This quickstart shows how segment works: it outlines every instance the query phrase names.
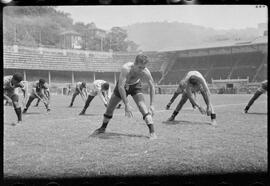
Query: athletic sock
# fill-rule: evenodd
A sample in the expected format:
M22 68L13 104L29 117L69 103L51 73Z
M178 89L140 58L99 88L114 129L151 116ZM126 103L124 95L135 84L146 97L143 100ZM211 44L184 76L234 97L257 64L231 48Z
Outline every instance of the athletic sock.
M148 126L149 130L150 133L154 133L154 126L155 125L151 124L146 125Z
M108 122L103 122L101 127L99 128L105 129L106 129L106 128L108 124Z
M14 109L18 118L18 121L22 121L22 114L20 106L19 108L16 108Z

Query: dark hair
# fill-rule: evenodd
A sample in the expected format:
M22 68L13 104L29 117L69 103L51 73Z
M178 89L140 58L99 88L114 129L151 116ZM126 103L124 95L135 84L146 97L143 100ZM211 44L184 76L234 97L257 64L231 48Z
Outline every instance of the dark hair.
M108 90L109 88L109 82L108 84L107 82L103 84L102 87L103 90Z
M140 55L137 55L135 60L135 64L141 63L142 64L147 64L149 61L147 56L142 54L138 54Z
M22 75L18 73L16 73L13 75L13 79L18 82L21 82L23 79Z
M82 82L82 86L85 87L86 87L86 82Z
M39 79L39 83L41 84L45 84L46 81L43 79Z

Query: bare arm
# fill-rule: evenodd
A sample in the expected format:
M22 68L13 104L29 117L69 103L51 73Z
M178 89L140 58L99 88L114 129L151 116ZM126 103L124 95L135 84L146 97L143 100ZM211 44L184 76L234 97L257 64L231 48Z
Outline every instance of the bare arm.
M155 91L154 81L149 70L146 68L145 71L145 73L144 73L147 80L147 82L150 88L150 106L152 106L154 101Z
M128 102L126 95L125 86L124 88L126 81L126 77L128 73L128 69L127 69L123 67L120 73L118 84L118 89L122 99L125 105L127 106Z

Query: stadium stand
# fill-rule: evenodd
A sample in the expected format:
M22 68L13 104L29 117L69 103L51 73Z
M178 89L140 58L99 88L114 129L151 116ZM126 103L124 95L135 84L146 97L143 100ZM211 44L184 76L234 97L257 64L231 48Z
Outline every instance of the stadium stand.
M267 40L263 39L259 39L254 43L221 46L175 51L149 52L143 52L148 56L150 61L148 66L156 83L164 85L170 85L177 84L180 79L190 70L198 70L204 75L208 83L211 83L212 79L227 79L248 78L250 82L259 82L267 78ZM43 78L49 82L58 84L65 83L74 83L78 81L85 81L90 82L96 79L103 79L113 83L117 81L119 74L119 69L124 63L135 60L137 52L107 52L59 49L53 48L34 48L22 46L12 46L4 45L3 57L4 61L4 74L7 75L17 72L23 73L26 81L32 81Z

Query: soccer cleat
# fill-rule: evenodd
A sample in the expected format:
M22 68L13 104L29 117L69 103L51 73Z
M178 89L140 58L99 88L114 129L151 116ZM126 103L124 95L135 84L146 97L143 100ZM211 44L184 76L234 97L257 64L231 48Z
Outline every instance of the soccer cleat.
M52 109L47 109L47 112L50 112L51 110Z
M83 110L78 114L81 115L85 115L85 111Z
M19 120L18 119L17 124L22 124L22 122L23 121Z
M149 139L152 140L157 139L157 135L153 132L154 133L150 133Z
M245 106L244 113L248 113L248 107L246 107Z
M92 134L92 136L93 136L105 133L105 128L99 128L95 130Z
M172 116L167 120L170 121L174 121L176 119L174 118L176 117Z
M216 126L217 126L217 123L215 119L214 118L211 122L211 125Z
M170 105L169 104L166 106L166 110L169 110L170 109Z
M27 111L27 109L25 108L22 113L25 114Z

